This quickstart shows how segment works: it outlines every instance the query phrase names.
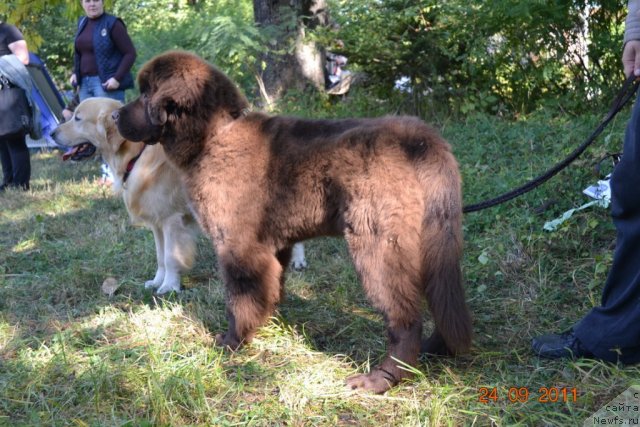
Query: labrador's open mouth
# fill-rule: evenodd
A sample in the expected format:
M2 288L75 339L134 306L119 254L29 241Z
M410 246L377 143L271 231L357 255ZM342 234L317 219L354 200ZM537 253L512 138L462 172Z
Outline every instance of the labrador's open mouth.
M96 150L95 146L88 142L84 142L73 147L63 154L62 158L64 162L65 161L70 159L73 161L81 161L89 158L93 156Z

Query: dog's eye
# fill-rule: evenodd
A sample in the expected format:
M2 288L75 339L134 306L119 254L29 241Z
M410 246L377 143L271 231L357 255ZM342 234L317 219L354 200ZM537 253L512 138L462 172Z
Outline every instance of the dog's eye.
M79 121L81 120L79 116L75 115L74 116L74 121Z

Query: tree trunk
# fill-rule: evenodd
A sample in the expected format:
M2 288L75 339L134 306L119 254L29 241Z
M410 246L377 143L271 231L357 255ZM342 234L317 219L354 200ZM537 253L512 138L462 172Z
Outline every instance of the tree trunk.
M328 23L328 14L326 0L253 0L254 10L254 19L257 25L271 34L270 43L262 58L264 66L261 75L257 76L260 89L260 96L267 107L277 101L287 90L292 88L303 89L310 84L314 86L319 90L323 90L325 83L324 71L325 55L324 49L315 43L306 39L306 31Z

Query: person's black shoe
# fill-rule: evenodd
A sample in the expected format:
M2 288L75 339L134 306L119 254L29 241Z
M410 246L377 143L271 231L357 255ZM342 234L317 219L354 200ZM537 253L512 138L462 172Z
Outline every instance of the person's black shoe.
M572 329L561 334L549 334L536 337L532 339L532 349L540 357L556 359L557 358L569 358L574 359L584 357L588 358L593 357L593 354L584 348L574 333Z

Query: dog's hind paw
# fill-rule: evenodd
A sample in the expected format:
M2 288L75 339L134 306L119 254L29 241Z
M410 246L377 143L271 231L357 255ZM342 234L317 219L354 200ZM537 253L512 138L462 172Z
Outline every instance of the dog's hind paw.
M447 347L443 337L438 331L434 331L434 333L428 338L422 340L421 343L420 353L429 355L438 356L453 356L455 353L449 350Z
M300 259L302 260L293 260L291 264L291 267L293 270L300 271L307 268L307 263L305 259Z
M292 259L290 263L292 269L299 271L304 269L308 266L305 258L305 254L304 245L301 243L296 243L293 247L292 255Z

